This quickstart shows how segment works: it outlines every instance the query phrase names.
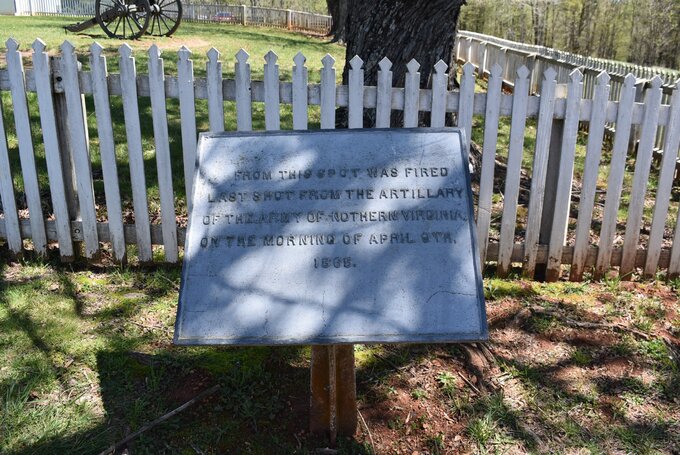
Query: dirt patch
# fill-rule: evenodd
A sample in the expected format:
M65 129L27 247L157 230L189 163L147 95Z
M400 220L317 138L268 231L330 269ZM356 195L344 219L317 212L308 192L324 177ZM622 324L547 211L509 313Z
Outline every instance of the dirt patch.
M618 340L618 336L615 334L607 331L599 330L593 330L566 328L550 332L549 337L552 341L566 342L574 346L610 346Z
M181 405L195 397L201 392L209 388L214 384L214 380L208 372L200 370L194 370L179 380L177 384L172 386L167 392L167 400L168 404L174 407ZM206 397L203 401L207 401L211 399L210 397Z
M171 49L174 53L182 46L186 46L189 50L194 51L210 47L212 45L208 41L198 38L193 38L185 36L179 37L165 37L156 43L160 49L165 50Z

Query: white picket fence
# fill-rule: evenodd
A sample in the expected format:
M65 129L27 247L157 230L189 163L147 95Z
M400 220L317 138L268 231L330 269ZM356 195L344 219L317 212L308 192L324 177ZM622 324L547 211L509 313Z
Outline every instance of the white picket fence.
M556 71L550 68L543 74L539 96L529 93L530 71L523 66L517 70L512 94L502 91L502 68L495 64L490 70L485 92L476 90L475 67L469 63L463 66L459 90L447 91L448 67L442 60L435 65L431 88L420 88L419 63L410 60L404 87L392 87L392 64L386 57L379 63L378 86L364 86L363 61L357 56L351 60L348 86L337 85L335 61L329 54L320 61L320 84L309 83L305 56L298 52L292 63L292 81L280 81L278 56L270 51L264 58L264 81L252 81L249 56L243 49L234 56L235 79L224 79L218 50L207 52L206 78L195 78L191 52L183 46L178 52L177 74L165 74L159 48L150 47L147 74L138 74L132 49L124 43L119 49L119 74L108 73L106 57L96 42L90 48L88 71L80 71L73 46L65 41L58 56L50 59L42 41L34 42L30 68L25 69L16 41L7 40L6 69L0 69L0 95L10 102L15 125L0 124L0 196L3 206L0 234L13 254L21 254L27 238L37 255L46 255L50 243L56 244L63 259L70 260L82 246L84 257L95 258L107 243L115 260L124 261L130 244L141 262L154 261L154 245L163 245L164 262L176 263L184 240L184 195L190 193L198 130L197 103L206 102L211 132L225 130L225 101L234 102L237 130L253 130L253 103L264 103L264 125L267 130L281 129L281 105L291 105L293 129L308 129L311 112L320 112L320 128L335 128L336 108L347 107L349 128L363 127L364 109L376 109L377 127L389 127L391 111L403 111L403 127L418 127L420 111L430 113L430 127L444 127L451 112L470 138L475 120L483 116L483 151L477 204L477 224L482 264L496 262L500 275L506 274L512 263L522 264L525 273L532 276L538 265L547 264L548 278L557 279L565 265L570 265L571 279L580 280L584 271L593 267L598 275L617 265L623 277L641 266L647 276L665 268L673 275L680 273L680 229L675 215L669 216L675 169L680 140L680 91L674 89L670 105L661 104L662 80L653 78L643 104L635 102L635 76L626 76L619 101L610 101L610 77L604 72L598 77L593 99L583 98L583 75L577 70L571 73L566 97L556 98ZM43 143L50 188L39 184L27 94L37 99ZM127 142L132 201L121 200L120 162L115 153L116 142ZM583 178L574 180L575 152L579 122L589 123ZM104 195L95 194L89 149L96 134L100 156ZM160 210L150 210L146 167L152 155L155 160ZM521 169L528 118L536 121L536 134L531 169ZM609 167L602 219L594 223L600 168ZM667 128L665 154L658 165L652 161L655 134L660 125ZM531 174L531 191L526 216L518 203L522 172ZM507 166L503 190L495 192L493 184L497 161L502 156ZM122 98L125 136L115 134L123 127L113 121L112 100ZM617 124L611 153L602 154L605 123ZM18 199L14 188L15 170L9 165L18 153L24 190ZM168 116L180 117L181 143L169 141ZM635 155L628 152L631 127L639 125L641 136ZM499 125L510 122L508 150L499 149ZM94 105L96 128L88 132L84 96ZM181 149L183 176L173 175L171 151ZM617 220L623 194L629 198L626 220ZM149 118L154 130L145 136L140 118ZM562 138L550 138L556 121L562 123ZM644 222L643 210L653 203L651 223ZM8 149L7 134L15 134L17 146ZM657 181L655 194L647 187L652 173ZM150 114L139 109L144 100L150 99ZM572 190L580 187L578 202L573 208ZM560 171L551 180L549 164ZM548 233L542 226L547 219L553 225ZM52 209L48 214L43 209L49 197ZM173 182L182 181L183 191L173 188ZM631 172L625 164L634 159L635 169ZM569 224L571 208L579 213ZM133 214L124 212L123 207L131 205Z
M332 23L331 16L292 10L241 5L195 3L188 1L182 1L183 21L220 23L226 25L253 25L325 34L329 33ZM84 17L95 17L95 0L15 0L16 15L50 15Z
M610 99L617 101L621 99L626 76L632 73L636 78L636 87L635 102L642 102L653 78L658 77L662 79L662 104L669 104L675 83L680 77L680 71L647 67L575 54L551 48L510 41L492 36L466 31L459 31L457 35L456 48L456 58L461 64L469 62L473 64L480 76L486 76L494 64L500 65L505 86L511 90L517 70L524 65L530 72L530 93L538 93L544 72L550 67L557 72L556 80L558 84L568 84L573 70L578 69L583 73L583 98L593 99L597 86L597 78L603 70L610 76ZM657 130L654 143L656 153L661 156L666 139L666 127L660 126ZM634 127L632 132L631 147L639 141L639 130ZM609 137L615 134L615 123L608 123L605 132Z

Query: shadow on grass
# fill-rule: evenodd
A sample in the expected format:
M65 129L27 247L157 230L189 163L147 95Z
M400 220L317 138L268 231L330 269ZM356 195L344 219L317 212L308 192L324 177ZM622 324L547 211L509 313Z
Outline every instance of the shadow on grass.
M591 335L583 335L581 330L561 328L557 320L546 320L543 316L534 315L522 325L528 334L534 333L540 339L556 341L565 344L574 350L572 355L556 362L544 365L512 358L502 358L501 369L521 381L541 412L532 416L539 428L546 434L563 434L568 437L568 445L578 444L595 448L615 447L636 453L652 453L674 440L670 424L661 417L650 419L636 414L644 414L643 406L657 406L667 398L670 402L680 389L678 372L632 354L622 357L614 348L611 338L599 338L594 330L582 331ZM588 314L576 307L560 304L556 304L571 320L588 320ZM645 367L655 370L656 379L647 384L631 372L635 365L640 368ZM641 407L631 414L624 409L626 396L635 402L634 407ZM572 417L572 410L578 415L584 412L590 416L586 423L582 417ZM573 376L572 372L581 369L583 376Z
M104 307L93 310L92 296L86 297L68 270L46 267L45 277L34 271L26 277L12 275L0 285L0 357L5 359L0 384L0 427L6 440L0 444L0 452L10 454L98 453L145 425L190 400L204 390L219 384L219 391L131 441L130 447L136 453L178 453L185 449L218 453L238 453L246 450L255 453L292 453L312 440L301 434L307 429L309 416L309 375L305 349L300 347L270 348L176 347L171 344L167 333L150 330L134 330L131 321L141 317L140 308L150 304L145 300L130 311L110 311ZM163 295L160 285L154 285L154 278L161 282L159 274L171 282L176 279L176 269L134 270L126 279L135 287L148 292L150 301ZM90 271L87 278L100 276Z

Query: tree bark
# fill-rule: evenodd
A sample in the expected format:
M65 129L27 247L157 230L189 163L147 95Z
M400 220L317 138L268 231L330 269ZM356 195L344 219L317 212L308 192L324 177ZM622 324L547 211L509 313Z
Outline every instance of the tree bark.
M460 10L466 0L328 0L329 10L333 12L332 3L346 3L347 11L344 33L346 45L346 62L343 72L343 83L348 83L349 61L356 55L360 56L364 62L365 85L376 85L379 61L385 56L392 62L393 86L403 88L406 72L406 63L415 58L420 64L421 86L430 86L435 63L441 59L448 64L450 68L455 68L454 42ZM365 126L370 127L374 124L373 114L367 111ZM450 80L450 87L457 85L454 75ZM343 116L339 115L339 126L343 126ZM395 115L392 123L399 123L399 117Z
M379 61L385 56L393 62L393 77L395 86L403 86L407 63L414 57L421 65L421 78L428 81L434 65L440 58L450 65L455 65L454 54L454 42L460 9L465 0L347 0L349 5L346 25L347 63L354 55L358 55L364 60L367 85L374 84L377 80L377 70ZM343 82L347 81L349 65L346 64L343 74Z
M348 7L347 0L327 0L327 5L329 13L333 19L332 26L329 35L333 37L332 42L345 42L345 30Z

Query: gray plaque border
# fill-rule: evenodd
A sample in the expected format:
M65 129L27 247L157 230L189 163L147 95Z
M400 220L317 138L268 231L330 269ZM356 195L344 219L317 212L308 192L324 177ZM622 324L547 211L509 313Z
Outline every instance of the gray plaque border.
M412 335L389 335L338 337L318 337L302 340L298 338L277 338L275 343L272 338L249 337L217 338L180 337L183 319L182 317L184 305L181 298L187 277L186 256L183 257L181 280L173 339L173 344L185 346L205 346L210 345L233 346L291 346L345 344L385 344L398 343L415 344L436 343L449 344L488 341L488 326L481 265L479 259L479 248L476 225L473 221L470 231L473 262L476 271L475 278L480 308L480 332L459 332L456 340L442 339L442 334L420 334L418 340L414 340ZM196 151L201 151L201 145L205 140L219 138L262 137L313 135L355 134L359 135L368 133L387 132L391 134L428 133L456 133L459 139L463 163L469 163L469 154L465 130L451 127L440 128L369 128L310 130L289 130L244 132L200 133ZM470 172L465 172L466 188L470 190L468 200L468 219L475 221ZM201 154L197 152L194 170L194 183L197 179L200 167ZM192 231L192 217L189 213L185 245L190 245L189 237ZM192 200L197 187L193 187L191 196Z

